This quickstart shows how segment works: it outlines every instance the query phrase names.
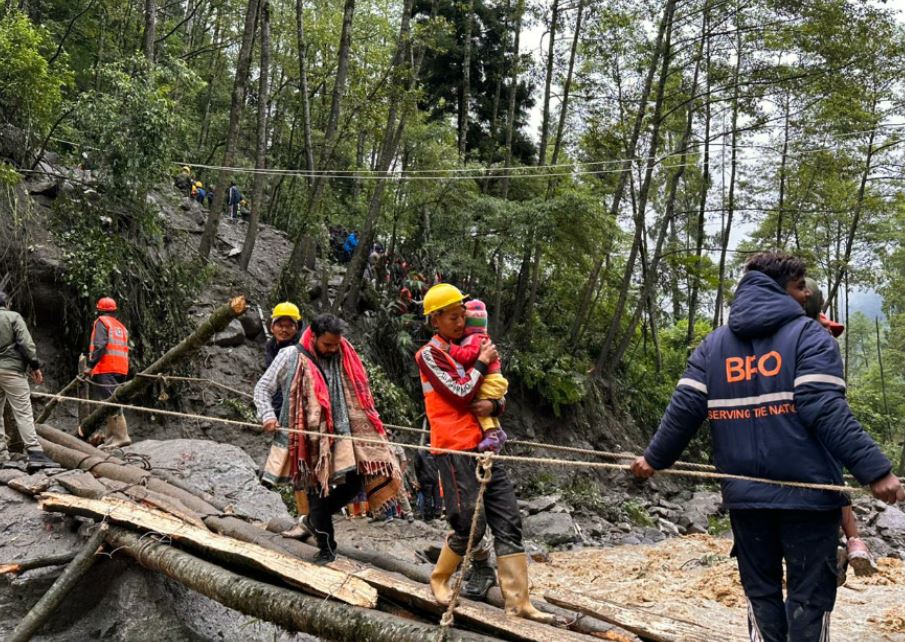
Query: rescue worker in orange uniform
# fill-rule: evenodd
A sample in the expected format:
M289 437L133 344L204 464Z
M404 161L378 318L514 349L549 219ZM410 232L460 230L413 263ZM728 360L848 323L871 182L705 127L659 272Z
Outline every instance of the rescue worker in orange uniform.
M91 377L93 398L97 400L105 400L111 397L115 391L127 378L129 371L129 336L126 327L116 318L117 306L116 301L108 296L98 300L96 307L98 315L91 332L90 351L87 361L88 368L84 374ZM104 431L102 447L117 448L131 444L123 411L119 409L116 413L107 418ZM99 443L100 439L96 438L92 439L92 435L85 435L79 426L79 437Z
M499 414L504 406L499 400L477 400L476 396L490 364L499 357L497 349L489 339L483 343L474 366L467 371L449 355L449 346L464 336L466 322L464 300L466 296L451 284L439 283L426 293L423 303L424 312L436 334L416 355L430 428L432 448L476 452L484 434L476 416ZM500 585L508 614L547 623L556 623L555 617L538 611L530 602L527 558L522 540L522 523L512 483L499 461L492 466L492 477L483 496L484 510L478 521L474 542L480 542L488 526L493 534ZM480 485L476 477L477 459L469 455L435 452L434 457L439 468L448 520L452 533L448 536L431 576L431 590L439 603L448 604L453 595L448 582L464 558ZM487 565L479 549L475 554L475 564Z

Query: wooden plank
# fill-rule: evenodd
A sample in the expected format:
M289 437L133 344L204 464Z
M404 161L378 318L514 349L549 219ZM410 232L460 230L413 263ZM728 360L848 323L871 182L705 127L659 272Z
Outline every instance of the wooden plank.
M340 571L310 563L263 547L200 529L164 512L110 496L97 500L49 493L41 496L40 505L44 510L93 517L131 526L141 530L157 533L228 562L261 571L320 596L328 596L353 605L374 609L377 603L377 591L365 582Z
M658 642L730 642L730 638L721 632L702 625L661 615L647 610L563 589L547 591L544 596L546 600L554 604L599 618L617 625L642 637Z
M595 639L586 635L509 615L502 610L484 603L461 599L454 612L456 622L463 623L470 628L476 628L510 640L534 642L589 642ZM343 570L368 583L380 593L419 611L431 613L440 616L447 609L435 601L429 587L406 578L369 567L358 567L350 562L336 561L330 567Z

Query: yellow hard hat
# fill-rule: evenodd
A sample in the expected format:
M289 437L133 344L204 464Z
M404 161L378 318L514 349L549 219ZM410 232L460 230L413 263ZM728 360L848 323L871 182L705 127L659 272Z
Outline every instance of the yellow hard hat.
M288 317L297 322L302 318L298 307L294 304L290 302L281 302L273 308L271 316L271 323L277 319L283 317Z
M469 296L464 294L456 287L452 285L444 283L440 283L431 287L426 294L423 301L423 305L424 315L427 316L450 305L464 301Z
M202 188L203 186L202 182L200 181L196 181L194 185L194 186L198 188Z

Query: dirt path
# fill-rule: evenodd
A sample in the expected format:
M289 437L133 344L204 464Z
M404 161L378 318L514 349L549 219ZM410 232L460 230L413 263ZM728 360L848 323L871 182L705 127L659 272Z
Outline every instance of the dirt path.
M729 556L732 541L703 535L673 538L652 546L626 546L550 554L550 563L531 565L531 579L537 593L547 588L564 588L649 609L653 612L702 623L725 632L734 638L744 639L746 606L735 563ZM850 571L845 586L840 589L833 617L833 639L852 641L905 641L905 565L898 559L884 558L879 561L880 573L872 578L858 578Z

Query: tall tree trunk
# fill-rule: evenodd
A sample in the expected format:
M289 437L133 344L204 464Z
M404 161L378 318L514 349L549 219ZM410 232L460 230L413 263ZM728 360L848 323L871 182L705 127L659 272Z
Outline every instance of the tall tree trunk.
M621 362L629 346L644 305L650 306L651 328L657 350L658 372L660 367L659 343L656 334L656 323L654 306L651 300L654 296L660 262L662 258L662 249L668 230L674 219L678 188L686 166L693 125L694 107L693 102L688 103L685 127L679 146L680 152L678 166L668 182L666 208L663 219L660 225L653 255L647 266L647 273L642 282L642 288L632 320L622 337L616 350L606 362L610 375ZM699 48L689 95L693 97L697 92L698 79L703 56L703 36ZM669 53L668 47L664 61L664 73L661 77L661 82L667 78L665 74ZM649 158L649 163L656 155L656 149L652 149ZM642 189L641 199L646 199L646 193ZM644 182L650 182L648 174Z
M235 80L231 98L230 116L222 164L224 168L231 168L235 161L237 143L241 114L245 99L252 49L259 0L248 0L242 41L237 61ZM218 232L220 219L224 205L230 174L230 169L224 169L218 173L217 186L201 239L199 251L202 260L207 261Z
M219 66L218 62L222 54L220 46L222 15L219 8L214 10L214 32L212 40L212 44L214 50L209 70L206 79L206 88L204 100L204 110L198 142L198 146L202 148L206 146L208 140L211 117L211 105L213 93L215 76Z
M630 176L652 86L655 73L664 50L664 38L667 27L671 22L677 0L667 0L658 29L653 55L648 68L641 94L638 102L639 106L630 140L627 144L625 158L612 201L609 208L609 215L614 221L618 216L626 184ZM570 335L573 342L587 315L600 273L606 257L601 255L595 262L583 289L582 295ZM633 244L632 254L637 253L637 247Z
M462 84L460 91L460 99L458 125L458 147L459 159L464 162L466 152L467 134L469 118L470 84L471 53L472 45L472 29L474 9L474 0L469 0L465 10L465 21L463 51Z
M780 181L778 199L778 205L776 229L776 248L783 248L783 231L786 183L786 171L788 155L790 122L791 118L790 111L790 93L788 90L785 97L784 108L785 112L783 136L783 142L780 166Z
M557 164L562 145L562 139L568 111L569 97L578 45L580 37L584 0L579 0L567 74L563 84L559 118L550 162L551 166ZM533 312L536 301L539 286L543 253L543 245L538 237L535 244L534 259L531 270L529 294L524 313L525 321L525 336L530 344L533 331ZM554 193L556 177L549 177L546 196L548 201ZM548 73L553 69L550 65L553 55L553 30L551 26L551 41L548 59ZM546 150L547 142L545 138L548 128L545 120L542 130L543 148ZM548 75L547 84L548 95L550 84ZM538 157L545 158L545 152Z
M312 139L310 103L307 75L307 53L308 47L305 34L304 21L304 0L296 0L296 35L299 71L300 95L302 106L303 146L306 168L309 173L306 181L310 187L314 177L309 174L315 170Z
M512 163L512 144L515 127L515 118L520 56L519 57L520 35L525 0L518 0L515 12L514 37L514 41L512 54L507 121L506 148L503 177L501 187L501 198L506 199L508 198L510 168Z
M739 96L740 92L739 83L739 78L743 55L743 44L740 8L736 8L736 58L733 76L733 94L731 118L731 154L727 209L721 240L718 274L718 283L712 327L716 328L723 323L723 306L726 272L726 260L734 216L737 169Z
M611 373L618 365L608 360L613 350L613 346L619 332L638 253L641 247L645 230L646 207L655 160L658 148L665 86L669 72L671 40L673 19L676 2L671 0L664 9L662 60L655 101L649 150L644 179L639 193L637 210L635 214L635 236L624 271L618 299L597 361L596 370L601 373ZM647 101L645 96L640 103L639 114L642 120ZM625 172L619 177L622 182ZM619 211L613 213L614 220Z
M267 144L267 125L269 105L270 35L270 7L269 0L262 0L261 11L261 38L260 71L258 104L257 125L256 171L254 181L254 189L247 231L239 263L242 270L247 271L256 240L260 215L263 208L266 185L266 176L264 172L266 168Z
M550 114L550 98L555 56L555 41L559 10L559 0L554 0L551 10L551 15L549 29L549 39L546 64L544 97L543 102L541 128L538 157L538 165L545 165L546 159Z
M860 182L852 221L849 227L843 255L838 263L835 273L830 275L830 284L827 298L822 309L826 311L830 303L835 297L842 281L848 270L855 239L863 212L867 181L872 167L873 157L876 151L874 144L876 130L874 127L869 134L866 156Z
M355 0L346 0L344 7L343 20L337 59L337 65L328 120L324 132L324 141L316 167L316 171L323 171L331 164L343 98L345 94L350 57L351 43L351 34L355 5ZM284 272L280 288L282 296L286 298L294 296L299 287L298 278L303 266L310 264L313 258L314 242L308 231L316 227L320 201L326 187L327 178L322 174L316 174L308 199L306 209L308 225L300 228L296 234L292 252Z
M414 90L424 55L424 49L419 52L417 61L411 61L411 16L414 0L404 0L399 36L391 65L391 77L395 78L393 94L400 98L390 102L386 124L377 163L377 176L387 177L400 142L411 107L408 101L403 104L400 115L399 105L405 94ZM386 178L378 178L371 195L366 218L359 241L345 274L334 305L338 310L341 306L348 314L356 312L362 284L362 274L375 234L383 203L387 182ZM436 15L439 0L433 0L432 17Z
M143 51L146 59L153 63L155 58L156 22L156 13L157 11L156 0L145 0L145 25Z

